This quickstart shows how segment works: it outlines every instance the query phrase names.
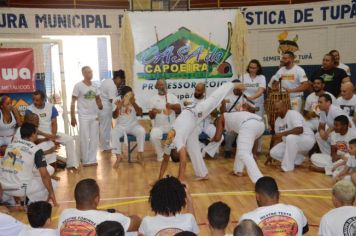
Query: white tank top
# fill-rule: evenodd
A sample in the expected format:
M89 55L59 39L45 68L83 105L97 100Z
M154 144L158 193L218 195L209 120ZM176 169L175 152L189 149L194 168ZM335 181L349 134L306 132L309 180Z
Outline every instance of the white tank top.
M0 111L0 137L12 136L14 135L16 130L15 130L17 122L16 121L14 114L11 112L10 111L11 117L11 122L9 124L5 124L3 118L3 114L1 110Z

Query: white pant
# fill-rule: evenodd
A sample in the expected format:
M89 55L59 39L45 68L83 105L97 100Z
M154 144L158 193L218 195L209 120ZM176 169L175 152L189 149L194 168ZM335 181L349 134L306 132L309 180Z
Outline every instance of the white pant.
M327 140L323 140L320 136L319 132L318 131L315 135L315 138L321 152L322 153L327 155L331 155L331 147L330 134L329 137Z
M66 167L68 168L73 167L78 168L79 166L79 159L77 156L76 148L74 142L74 138L70 136L63 133L57 133L58 138L55 140L59 143L64 146L65 146L67 162L66 160Z
M291 105L291 109L296 111L301 112L302 106L302 97L300 96L296 97L291 97L290 99Z
M163 149L161 143L162 138L163 134L168 132L169 131L169 127L153 127L150 133L150 140L154 148L155 152L157 155L157 159L159 159L163 158L163 153L164 155Z
M112 153L121 155L122 153L122 145L119 138L123 137L128 134L133 135L136 137L137 145L137 151L139 152L143 152L144 150L145 136L145 130L142 126L138 124L135 124L131 126L126 128L122 126L118 125L113 129L111 134L112 142Z
M334 177L338 175L342 170L344 167L344 165L339 167L336 169L331 173L331 171L335 166L343 161L344 160L339 160L334 162L333 164L332 159L333 158L329 155L320 153L316 153L311 156L311 161L316 167L323 168L325 169L325 173L328 175L332 175ZM330 170L330 173L327 172L329 172Z
M223 137L222 138L220 141L216 142L210 142L207 146L203 147L203 152L207 153L210 157L214 157L215 155L219 150L219 148L223 140L224 140ZM210 139L214 137L216 132L216 128L214 125L207 122L206 122L199 126L199 135L202 131L203 132L208 135L208 136Z
M205 177L208 173L208 171L199 148L199 133L200 133L198 128L196 128L189 136L187 140L186 145L187 152L190 157L195 174L198 177Z
M44 151L47 151L55 146L55 144L51 141L44 141L46 142L42 142L37 145L38 147ZM56 153L55 152L45 155L46 160L47 164L51 164L55 162L56 162Z
M83 118L79 117L79 136L80 140L81 158L83 164L92 164L97 163L96 154L97 156L97 150L99 139L99 124L97 119L95 118Z
M283 137L283 141L272 148L270 152L271 157L282 162L281 168L285 171L290 171L294 170L294 165L299 165L303 163L304 159L304 153L308 152L314 146L315 142L314 136L310 135L295 135L291 134L286 137Z
M30 202L45 201L47 201L48 197L48 192L42 181L42 179L38 173L38 176L33 176L32 180L31 181L26 187L26 188L22 187L18 187L19 190L13 191L14 190L8 191L6 191L7 186L3 186L4 190L4 194L3 198L5 199L9 199L11 197L25 197L25 195L28 197ZM53 189L54 190L56 189L58 185L56 181L55 180L51 180Z
M99 112L99 120L100 136L99 134L100 142L100 149L103 150L107 150L111 149L110 144L110 137L112 125L112 111L111 106L109 107L104 106L103 110Z
M318 130L319 123L319 119L317 118L313 118L309 120L306 120L306 125L315 132Z
M234 172L242 173L245 165L247 170L248 175L253 183L256 183L259 178L263 176L257 165L257 164L253 157L252 151L254 144L255 140L257 139L264 133L265 127L264 123L253 119L247 121L241 125L237 140L237 152L235 156L234 168Z

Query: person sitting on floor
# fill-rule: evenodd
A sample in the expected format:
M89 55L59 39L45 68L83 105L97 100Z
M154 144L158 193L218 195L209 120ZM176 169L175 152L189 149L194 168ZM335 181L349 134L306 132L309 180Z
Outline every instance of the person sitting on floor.
M171 235L183 231L190 231L199 234L199 229L195 219L192 199L186 186L180 182L177 178L168 175L167 177L159 180L155 183L150 192L149 202L152 210L155 214L155 216L148 216L144 217L138 231L146 236L165 235ZM181 212L186 205L189 213L181 214Z
M96 235L99 236L125 236L125 231L123 227L120 222L114 221L105 221L96 226Z
M45 201L39 201L37 202L32 203L28 206L27 213L27 217L31 227L24 227L24 229L20 232L19 236L56 236L56 231L53 229L49 228L51 221L52 205Z
M21 139L13 141L7 148L5 155L0 162L0 183L5 195L19 198L23 197L27 197L30 202L52 200L55 206L57 204L54 192L54 187L56 187L56 182L51 180L50 176L47 170L47 164L43 152L35 143L37 139L37 133L36 128L33 124L25 123L20 127ZM32 172L35 166L39 172L39 176L37 176Z
M335 184L332 190L332 201L335 208L326 213L321 219L320 223L319 228L318 236L325 236L348 235L354 235L355 231L355 224L356 208L353 204L355 200L355 196L356 192L355 186L349 181L345 180L341 180Z
M256 200L258 208L241 216L239 222L248 219L252 220L261 227L264 235L274 235L278 234L285 235L296 235L301 236L309 231L308 222L302 210L292 205L287 205L279 202L279 197L280 195L276 181L271 177L266 176L261 178L256 182L255 186Z
M222 202L216 202L209 206L208 211L208 217L210 233L211 236L225 236L226 227L229 224L231 208L226 204Z
M356 130L349 128L349 120L346 115L341 115L336 117L334 121L334 125L333 131L330 135L331 149L331 155L320 153L316 153L311 156L311 160L312 164L311 169L315 171L321 172L325 172L326 175L331 175L335 177L339 174L345 164L346 164L347 158L346 154L348 154L350 149L349 146L349 141L356 138Z
M116 221L122 224L125 231L137 231L139 225L142 220L137 216L126 216L120 213L112 213L105 211L98 210L97 208L100 201L100 190L97 182L93 179L83 179L77 183L74 193L76 208L69 208L64 210L59 217L57 235L65 236L66 235L78 235L82 236L95 234L96 226L105 221Z
M233 236L263 236L263 233L261 229L254 221L250 220L242 220L235 228L233 234Z

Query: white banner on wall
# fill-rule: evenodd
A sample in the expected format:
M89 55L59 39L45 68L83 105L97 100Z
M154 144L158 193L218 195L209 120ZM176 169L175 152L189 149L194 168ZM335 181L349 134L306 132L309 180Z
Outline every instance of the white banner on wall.
M208 94L214 89L226 81L236 78L229 46L229 22L234 22L236 10L226 10L155 12L130 12L130 16L135 43L134 88L139 101L144 108L148 108L148 101L151 95L156 93L154 86L156 78L166 78L170 91L174 93L182 100L192 95L196 82L207 82ZM249 31L249 42L250 56L259 60L263 67L278 66L281 52L288 50L295 52L299 65L320 65L324 54L333 49L339 49L342 62L349 64L356 63L356 0L338 0L313 3L275 6L264 6L240 8L245 16ZM30 34L35 35L77 35L103 34L110 35L118 41L123 14L123 10L94 10L1 8L0 17L0 35ZM117 48L113 47L113 65L117 64Z
M169 91L175 94L182 100L191 96L196 83L201 82L207 82L208 93L226 81L232 79L234 75L229 40L230 42L231 24L228 26L229 22L233 22L236 11L217 11L213 15L210 11L192 12L159 12L155 13L147 12L134 12L129 14L132 26L135 50L135 56L134 73L136 77L134 83L136 95L141 104L144 108L148 108L149 97L158 92L154 89L154 85L157 78L166 78ZM207 25L207 18L211 22Z
M121 26L123 14L124 10L105 10L83 9L43 9L9 8L1 8L0 19L0 30L1 34L16 34L20 33L41 34L47 35L52 34L61 35L92 34L118 34Z

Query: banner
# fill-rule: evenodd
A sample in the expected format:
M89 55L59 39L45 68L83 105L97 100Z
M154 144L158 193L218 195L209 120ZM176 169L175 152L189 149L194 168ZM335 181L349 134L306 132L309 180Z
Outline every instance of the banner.
M20 93L31 92L35 91L34 68L34 60L33 49L23 48L0 48L0 93Z
M156 80L160 78L166 79L169 92L174 93L181 101L191 97L196 84L200 82L206 83L207 87L207 93L229 80L233 80L235 72L232 65L231 48L231 35L232 23L236 11L218 11L213 14L208 11L203 11L198 13L199 17L197 17L197 12L159 12L155 13L147 12L134 12L129 14L132 26L136 58L135 56L134 72L135 76L134 89L137 99L142 107L147 109L149 106L149 98L158 92L154 88ZM208 18L211 20L212 24L205 23Z

